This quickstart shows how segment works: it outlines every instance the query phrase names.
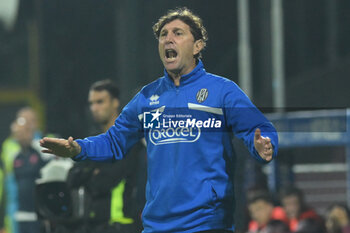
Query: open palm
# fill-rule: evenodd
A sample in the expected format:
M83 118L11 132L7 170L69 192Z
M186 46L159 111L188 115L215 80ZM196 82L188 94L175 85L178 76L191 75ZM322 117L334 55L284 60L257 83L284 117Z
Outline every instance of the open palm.
M46 148L41 151L45 153L53 154L60 157L71 158L79 154L81 150L80 146L77 142L76 143L72 137L69 137L67 141L67 139L53 138L48 138L46 137L40 140L40 146L44 148Z

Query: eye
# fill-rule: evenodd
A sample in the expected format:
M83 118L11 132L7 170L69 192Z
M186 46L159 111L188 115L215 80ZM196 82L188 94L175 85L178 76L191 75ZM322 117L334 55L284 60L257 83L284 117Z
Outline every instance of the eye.
M160 34L160 37L164 37L168 34L167 33L166 31L162 31Z
M179 36L183 34L183 33L179 31L178 31L174 33L176 34L174 35Z

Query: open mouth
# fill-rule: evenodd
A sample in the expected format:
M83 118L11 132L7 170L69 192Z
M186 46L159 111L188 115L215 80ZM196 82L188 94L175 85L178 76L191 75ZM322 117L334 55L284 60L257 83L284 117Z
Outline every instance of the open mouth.
M166 49L165 52L166 59L171 61L175 60L177 56L177 52L173 49Z

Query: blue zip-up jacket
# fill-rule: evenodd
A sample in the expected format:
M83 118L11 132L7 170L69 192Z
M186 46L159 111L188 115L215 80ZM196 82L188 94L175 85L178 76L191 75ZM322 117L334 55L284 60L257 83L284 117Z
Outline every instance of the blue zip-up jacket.
M258 154L254 147L254 133L256 128L260 128L263 136L269 136L274 149L274 158L278 148L278 139L276 131L273 126L252 103L235 83L227 79L206 72L200 60L194 70L190 73L181 77L180 86L175 86L171 78L166 71L164 76L144 87L125 107L113 126L104 134L77 141L82 149L80 154L76 156L73 160L121 160L133 144L145 136L147 144L148 166L148 175L146 191L146 203L143 214L144 233L175 233L182 232L190 233L213 229L234 229L233 222L234 200L233 179L235 155L232 144L233 135L243 140L254 158L261 162L265 162Z

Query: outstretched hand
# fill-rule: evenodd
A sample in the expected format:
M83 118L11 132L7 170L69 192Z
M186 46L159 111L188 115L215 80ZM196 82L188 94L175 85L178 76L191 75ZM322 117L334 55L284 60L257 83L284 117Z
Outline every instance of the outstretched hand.
M67 141L66 139L52 138L44 137L44 138L40 140L40 146L46 148L41 151L45 153L53 154L60 157L71 158L77 155L81 152L81 148L79 144L75 141L74 141L73 137L69 137Z
M261 135L261 131L258 127L255 132L254 141L254 145L256 150L261 157L262 158L266 161L268 161L272 160L273 151L273 147L271 143L271 139L268 137L264 137Z

